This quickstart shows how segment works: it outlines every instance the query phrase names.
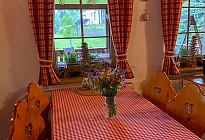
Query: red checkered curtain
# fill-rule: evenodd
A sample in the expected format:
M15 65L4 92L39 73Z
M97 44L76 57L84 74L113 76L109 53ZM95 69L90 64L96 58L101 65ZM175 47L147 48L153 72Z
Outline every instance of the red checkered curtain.
M127 60L127 50L130 37L131 27L132 22L133 4L133 0L108 0L109 8L110 21L112 33L113 40L115 51L116 49L117 67L119 67L121 69L125 69L130 67ZM134 76L133 73L131 69L128 69L127 73L126 74L126 78L130 79L135 77Z
M40 70L39 83L40 84L44 86L46 86L58 83L59 81L58 77L56 76L54 71L52 67L53 51L53 42L54 44L53 35L53 31L54 7L54 0L28 0L28 4L30 17L31 22L34 33L35 40L39 55Z
M161 0L161 10L162 18L163 34L165 46L165 55L163 67L162 71L166 72L168 76L169 75L175 75L179 74L179 70L177 68L174 61L173 57L175 53L175 47L177 39L179 26L180 22L181 15L182 5L183 0Z

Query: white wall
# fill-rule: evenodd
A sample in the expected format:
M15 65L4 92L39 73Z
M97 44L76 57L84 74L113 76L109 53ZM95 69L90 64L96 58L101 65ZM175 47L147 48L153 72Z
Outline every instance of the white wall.
M27 84L32 81L37 82L39 73L39 67L37 53L35 46L32 30L29 17L27 4L27 0L0 0L0 66L0 125L0 140L4 140L7 138L9 131L9 121L11 117L12 109L15 102L16 102L25 95L26 89Z
M163 47L163 37L161 19L161 5L159 0L149 0L146 2L140 2L140 0L135 0L134 3L134 8L133 19L131 35L130 41L128 49L128 61L130 65L131 66L133 66L137 67L133 69L134 74L135 78L131 80L127 80L133 82L135 85L135 90L137 90L141 95L141 90L143 86L147 83L150 77L154 75L154 73L161 70L163 58L164 58ZM150 21L141 21L141 14L144 13L143 9L144 11L145 8L147 12L150 16Z

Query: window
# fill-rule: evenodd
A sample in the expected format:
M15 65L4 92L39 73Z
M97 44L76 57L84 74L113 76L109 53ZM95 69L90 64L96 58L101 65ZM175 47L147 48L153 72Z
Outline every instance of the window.
M181 55L179 56L186 55L187 55L190 44L191 44L192 36L197 36L197 47L196 45L197 50L197 54L205 54L205 24L204 26L205 18L205 0L183 0L182 10L181 17L180 25L179 30L177 41L175 49L175 55Z
M108 14L107 7L107 0L98 0L95 4L87 3L91 0L61 0L65 4L61 5L58 0L57 0L55 2L55 16L54 35L55 47L56 55L58 56L57 61L60 62L65 61L60 56L65 49L66 48L74 48L76 53L80 53L80 49L81 43L85 42L88 44L89 50L91 54L96 55L101 58L110 58L110 34Z

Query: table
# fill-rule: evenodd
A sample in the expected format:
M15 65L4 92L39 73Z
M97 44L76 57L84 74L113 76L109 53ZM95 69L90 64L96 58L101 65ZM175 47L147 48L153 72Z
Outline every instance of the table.
M117 104L118 110L117 116L113 119L108 119L104 117L103 112L103 106L106 99L102 96L87 96L79 95L75 93L76 87L70 88L58 89L53 91L51 97L52 119L51 125L52 125L52 140L79 139L121 139L158 139L189 139L194 140L199 139L197 136L176 121L161 110L155 106L132 89L126 85L117 95L115 99Z
M190 77L185 77L183 80L183 88L186 84L190 83L193 83L199 86L203 93L205 93L205 76L192 76Z
M197 84L205 87L205 77L203 76L194 76L190 77L185 77L184 80L186 80L190 82L195 83Z

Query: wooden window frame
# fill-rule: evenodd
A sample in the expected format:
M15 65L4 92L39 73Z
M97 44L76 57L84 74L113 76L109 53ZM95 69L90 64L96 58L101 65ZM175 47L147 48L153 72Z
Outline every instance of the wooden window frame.
M192 8L200 8L205 9L205 6L198 7L200 6L195 7L191 6L191 0L187 0L188 2L188 7L183 7L181 8L188 9L188 15L187 28L187 32L178 32L178 34L186 34L186 38L187 42L186 41L187 50L186 54L188 54L188 52L189 46L188 48L189 44L189 34L196 33L205 33L205 31L201 32L196 32L190 31L190 23L189 25L190 21L190 12Z
M107 15L108 13L108 8L107 4L94 4L96 5L90 4L82 4L82 0L78 0L80 1L80 4L65 4L63 5L59 4L55 4L55 10L80 10L81 22L81 32L82 36L80 37L74 37L58 38L53 37L55 38L53 39L82 39L82 44L84 41L84 39L89 38L106 38L106 47L109 51L111 53L110 50L111 50L110 47L111 40L110 29L109 19L106 19L106 36L102 36L86 37L85 38L84 33L83 18L83 10L94 10L92 9L101 10L106 10ZM111 57L111 55L110 53L109 57Z

